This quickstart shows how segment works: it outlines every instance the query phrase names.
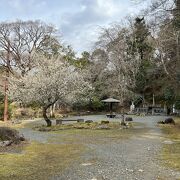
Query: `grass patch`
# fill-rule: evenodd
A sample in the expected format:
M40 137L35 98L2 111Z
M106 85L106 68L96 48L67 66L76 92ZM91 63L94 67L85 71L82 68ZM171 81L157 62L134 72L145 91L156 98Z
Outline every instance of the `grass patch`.
M112 129L114 130L122 128L124 126L121 126L120 122L114 122L104 123L104 121L101 123L96 122L88 123L78 123L66 124L58 125L54 125L50 127L47 127L43 125L34 127L33 129L40 131L56 131L72 129L83 129L100 130L104 129L108 130L106 129L112 130ZM128 123L128 126L126 127L132 127L132 123Z
M165 163L165 165L171 168L176 168L174 169L180 170L180 137L180 118L177 118L175 119L176 125L161 125L162 130L165 135L165 137L170 139L175 143L171 144L164 144L163 147L162 151L161 156Z
M56 135L54 138L51 138L51 142L54 143L56 142L61 143L68 143L75 144L79 142L80 143L84 145L89 144L102 144L112 142L116 142L121 141L121 140L130 138L135 135L139 135L145 133L149 129L145 128L138 129L132 128L128 128L130 129L110 129L106 130L88 129L72 129L62 130L50 132ZM55 137L58 136L59 136L59 138Z
M44 180L49 179L53 177L53 175L58 175L76 159L78 158L80 154L84 149L84 147L83 147L78 144L44 144L33 142L33 143L25 147L25 148L22 153L18 154L6 154L0 155L0 175L1 179L5 179L22 180L26 179L27 180L35 180L33 179Z

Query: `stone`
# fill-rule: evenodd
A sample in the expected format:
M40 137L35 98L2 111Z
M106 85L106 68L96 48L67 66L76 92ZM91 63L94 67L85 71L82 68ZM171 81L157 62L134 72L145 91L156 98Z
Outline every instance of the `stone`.
M131 117L127 117L126 116L125 121L133 121L133 118Z
M80 123L80 122L84 122L84 119L77 119L77 122Z
M10 146L12 143L12 141L1 141L0 143L0 147Z
M21 134L19 138L20 141L25 141L25 137Z
M5 146L8 146L12 144L12 141L10 140L8 141L4 141Z
M109 121L101 121L101 124L109 124Z
M175 120L174 122L173 118L167 118L166 120L165 118L164 124L174 124L175 126Z
M135 170L131 169L126 168L126 171L131 172L135 172L133 171Z
M91 120L86 120L85 123L93 123L93 121Z
M110 129L107 125L103 124L105 125L99 125L97 129Z
M83 163L80 165L85 166L91 166L93 164L91 163Z
M19 120L16 120L12 121L12 124L19 124L23 123Z
M56 120L56 125L61 125L62 124L62 120L60 119L58 120Z
M3 141L0 141L0 147L4 147L5 146Z

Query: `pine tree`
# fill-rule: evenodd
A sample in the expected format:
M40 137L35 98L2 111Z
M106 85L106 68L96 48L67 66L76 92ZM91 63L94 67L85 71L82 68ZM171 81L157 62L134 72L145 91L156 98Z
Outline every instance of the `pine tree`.
M146 25L144 18L139 18L138 16L135 20L134 27L134 36L133 51L138 53L139 59L139 70L137 74L136 75L136 79L135 88L132 90L136 93L142 96L142 100L144 104L145 101L145 97L146 89L148 87L149 75L149 71L152 67L152 64L150 60L152 55L152 48L149 42L150 33L148 28Z

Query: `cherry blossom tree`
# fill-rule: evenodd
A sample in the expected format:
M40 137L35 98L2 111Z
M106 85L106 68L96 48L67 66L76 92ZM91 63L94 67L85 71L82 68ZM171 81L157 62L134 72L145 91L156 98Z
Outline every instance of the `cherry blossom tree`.
M51 121L47 115L47 110L58 101L62 101L64 102L72 100L73 101L77 95L84 93L90 86L86 81L85 83L82 73L77 69L73 66L67 63L62 56L47 58L42 55L36 55L35 60L36 68L31 71L26 75L21 77L14 77L10 79L10 86L9 90L10 96L14 101L22 102L22 103L26 104L34 102L38 102L42 106L43 112L43 117L47 124L47 126L51 126Z

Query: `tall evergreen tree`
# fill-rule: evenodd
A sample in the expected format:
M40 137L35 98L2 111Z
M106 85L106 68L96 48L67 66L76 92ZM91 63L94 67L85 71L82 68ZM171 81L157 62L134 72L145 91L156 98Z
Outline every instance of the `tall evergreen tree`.
M144 18L139 18L138 16L135 20L134 27L134 33L133 52L135 52L138 54L139 60L139 70L136 75L136 82L133 91L138 94L142 97L143 103L145 102L146 89L147 89L149 81L149 71L152 67L151 57L152 55L152 48L149 41L150 33L148 28L145 22Z

